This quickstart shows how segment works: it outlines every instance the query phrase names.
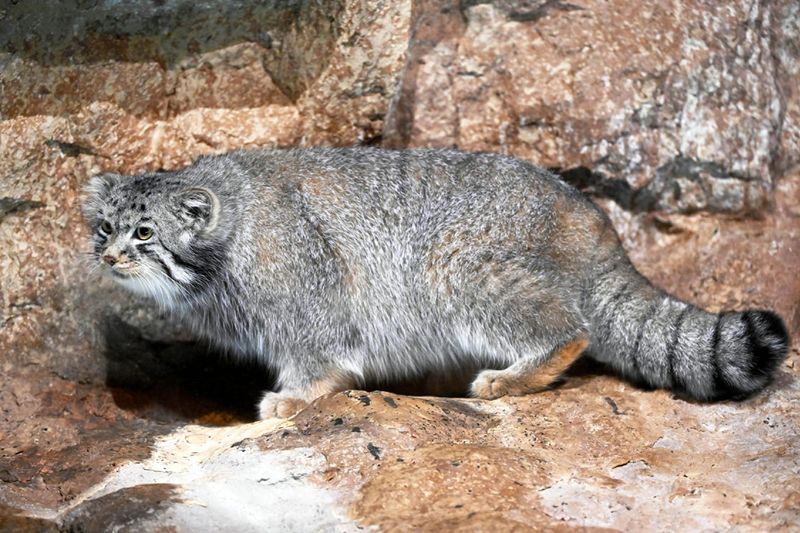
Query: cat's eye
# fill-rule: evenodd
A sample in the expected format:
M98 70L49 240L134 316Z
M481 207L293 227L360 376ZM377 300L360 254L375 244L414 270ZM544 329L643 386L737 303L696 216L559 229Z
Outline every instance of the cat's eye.
M110 222L109 222L105 220L101 222L100 227L101 231L106 234L109 234L113 232L113 227Z
M147 240L151 238L153 234L153 229L145 226L139 226L136 230L136 237L140 240Z

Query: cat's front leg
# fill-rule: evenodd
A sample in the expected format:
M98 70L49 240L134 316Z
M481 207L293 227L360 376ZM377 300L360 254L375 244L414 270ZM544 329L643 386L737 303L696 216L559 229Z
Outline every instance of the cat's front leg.
M302 410L313 400L328 393L341 391L357 387L358 379L351 373L337 368L333 368L313 379L303 379L290 373L282 372L280 378L281 388L279 392L266 391L259 404L259 419L280 418L291 418Z

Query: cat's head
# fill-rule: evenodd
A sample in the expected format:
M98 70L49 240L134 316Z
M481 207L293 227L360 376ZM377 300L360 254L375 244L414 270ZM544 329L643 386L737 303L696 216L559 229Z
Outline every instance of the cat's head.
M220 261L218 228L221 215L220 203L216 194L208 188L184 183L177 174L161 173L128 177L114 174L103 174L92 178L84 189L83 213L91 232L91 262L120 284L131 291L150 297L169 307L202 289Z

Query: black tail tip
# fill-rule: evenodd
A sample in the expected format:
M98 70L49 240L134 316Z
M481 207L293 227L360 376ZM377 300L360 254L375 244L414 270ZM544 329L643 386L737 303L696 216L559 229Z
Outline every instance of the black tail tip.
M714 384L714 393L710 395L712 400L742 400L750 397L766 387L788 354L790 341L787 329L782 319L773 312L765 310L750 310L738 313L724 313L720 318L715 336L715 345L719 343L719 353L714 352L717 363Z
M769 378L784 361L789 351L790 341L787 329L782 319L773 312L765 310L750 310L742 313L742 319L745 324L752 355L751 366L751 373Z

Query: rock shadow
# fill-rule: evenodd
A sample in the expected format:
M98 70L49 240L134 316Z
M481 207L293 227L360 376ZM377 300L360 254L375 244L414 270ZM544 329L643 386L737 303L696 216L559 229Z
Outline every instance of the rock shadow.
M264 391L274 387L274 377L265 366L251 360L245 360L228 355L199 342L157 342L143 338L139 330L116 317L110 315L104 322L102 329L105 341L106 385L112 392L116 405L145 418L168 422L181 421L213 425L222 425L256 420L258 402Z

